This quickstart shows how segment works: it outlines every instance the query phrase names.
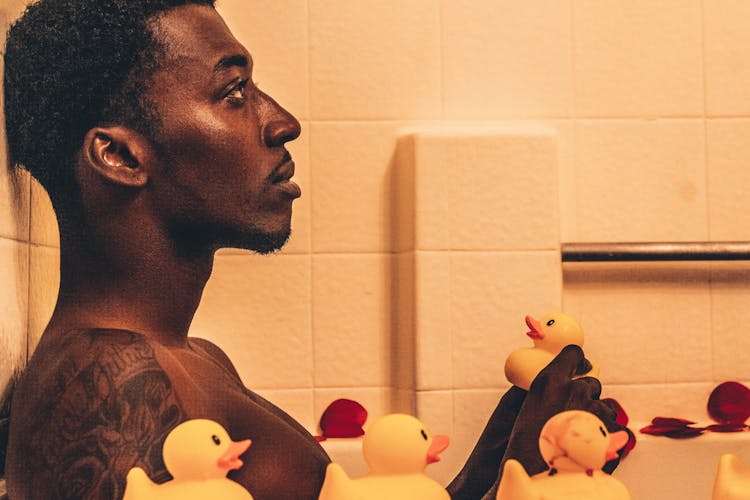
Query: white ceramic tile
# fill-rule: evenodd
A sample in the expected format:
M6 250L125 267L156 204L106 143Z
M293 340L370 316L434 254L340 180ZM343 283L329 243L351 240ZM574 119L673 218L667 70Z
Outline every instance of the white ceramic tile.
M556 132L546 128L529 129L492 130L481 128L424 131L415 136L415 166L416 244L418 249L486 250L553 249L559 246L558 160Z
M393 165L395 171L392 177L395 182L392 199L391 212L396 217L395 222L392 226L393 244L396 250L402 252L415 250L415 223L416 217L415 194L415 146L414 135L402 135L397 139Z
M53 312L56 302L59 289L60 272L59 261L59 249L43 246L31 246L30 260L28 332L29 353L35 348Z
M282 2L272 2L265 0L222 0L217 3L217 9L225 20L235 36L250 52L254 61L253 78L262 90L271 95L274 99L300 119L309 118L308 91L309 72L308 67L308 21L306 0L286 0Z
M0 34L0 40L2 40L4 47L7 25L18 17L19 17L26 5L30 3L30 0L4 0L0 8L0 24L2 27L2 31Z
M0 287L0 395L4 391L13 373L21 369L26 362L27 348L28 283L28 245L14 241L0 238L0 256L2 283Z
M720 241L750 241L750 202L745 194L750 186L750 169L746 168L750 160L750 120L717 120L707 120L707 154L709 215L711 240Z
M393 389L392 394L391 411L395 412L404 413L415 415L417 414L416 403L416 395L414 389Z
M394 286L392 305L392 314L394 319L392 337L392 350L391 369L392 377L391 384L394 388L413 391L415 387L415 364L416 348L415 344L416 332L415 299L415 256L413 252L396 254L394 272L392 278Z
M391 385L391 376L392 288L392 271L393 259L390 255L365 254L361 255L313 255L313 314L315 387L354 387Z
M415 255L415 313L415 353L416 387L420 389L447 389L453 386L453 357L451 301L452 296L451 281L451 254L447 252L420 252Z
M5 168L6 162L3 149L5 144L0 144L0 237L5 237L25 241L29 239L29 217L30 191L29 182L30 176L24 171L16 169L10 171ZM0 136L4 143L4 136Z
M658 2L647 0L573 0L575 103L577 116L701 116L703 112L703 98L701 6L700 0L666 0Z
M559 181L560 225L560 240L564 242L575 241L577 236L577 219L576 215L577 197L577 172L578 168L575 156L575 124L571 121L561 121L553 123L558 132Z
M308 388L312 386L312 341L310 317L311 300L310 291L310 261L308 256L296 255L229 255L216 258L212 276L207 285L190 331L191 335L212 340L227 353L247 386L254 389L258 388L269 389Z
M713 353L713 380L719 382L734 380L750 379L750 366L748 354L750 350L750 337L744 334L742 326L745 320L748 304L750 300L750 262L714 263L711 276Z
M576 144L577 207L576 211L577 241L704 241L708 235L704 151L704 130L701 120L679 120L627 121L586 121L577 123Z
M406 2L395 0L362 0L355 2L343 2L335 0L309 0L310 16L310 37L311 115L314 119L389 119L438 118L440 111L440 20L439 3L434 0L413 0Z
M29 175L24 171L13 169L9 170L7 151L7 140L5 134L4 103L4 93L0 92L0 237L5 237L25 241L29 239L29 206L30 202L29 187ZM4 0L0 6L0 53L4 50L7 30L10 23L18 17L27 2L20 0ZM4 68L4 60L0 56L0 85L2 84Z
M454 406L452 390L424 391L420 390L415 393L416 403L416 412L414 416L418 418L434 433L451 435L453 432Z
M35 244L55 247L59 247L60 243L58 226L57 221L52 204L45 190L33 177L31 180L31 201L30 224L30 241Z
M527 346L528 341L524 319L527 314L540 315L560 310L561 300L561 267L559 253L550 251L540 252L452 253L451 258L451 312L453 383L454 388L476 388L497 387L505 383L504 368L505 359L514 348Z
M506 389L475 390L458 390L454 392L454 434L452 438L452 455L446 456L447 460L445 466L446 473L444 477L446 482L452 479L461 468L470 454L496 406Z
M489 1L446 0L443 4L443 61L445 118L548 117L568 116L572 111L572 84L570 1L546 0L535 2L519 2L511 0Z
M313 123L311 131L312 193L312 244L314 252L364 252L389 251L395 247L394 234L400 221L395 212L395 161L394 157L400 124L388 122L384 123Z
M705 70L706 88L706 114L711 115L747 115L750 111L750 63L746 56L750 47L750 32L746 29L750 19L750 4L743 0L711 0L704 3Z
M313 404L314 398L312 389L303 389L301 390L258 390L257 393L282 409L307 429L313 429L316 423L313 413Z
M708 268L694 263L632 264L625 263L607 265L588 264L566 265L564 277L564 306L566 311L580 321L586 334L585 350L587 357L601 364L601 382L623 384L698 382L711 380L712 373L711 304Z
M707 413L706 407L711 391L716 384L706 382L700 383L642 384L604 384L601 398L613 398L617 400L628 415L630 420L628 427L636 433L637 437L644 437L638 431L656 417L669 417L682 418L705 424L711 423Z
M450 481L446 477L455 475L453 455L455 455L454 408L453 395L452 391L417 391L416 396L416 416L433 435L438 434L447 435L451 441L449 447L441 453L439 462L428 466L425 473L442 484L446 484Z

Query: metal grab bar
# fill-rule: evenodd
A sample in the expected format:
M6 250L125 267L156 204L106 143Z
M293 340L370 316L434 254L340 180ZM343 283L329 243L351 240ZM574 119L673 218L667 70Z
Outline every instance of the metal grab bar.
M634 243L561 243L562 262L608 262L659 261L727 261L750 260L750 242L638 242Z

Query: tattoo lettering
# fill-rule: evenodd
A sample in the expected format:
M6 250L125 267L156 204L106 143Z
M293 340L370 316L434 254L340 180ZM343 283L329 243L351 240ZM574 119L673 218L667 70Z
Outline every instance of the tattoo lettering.
M168 432L185 418L169 378L157 362L152 347L139 337L122 334L123 338L112 341L111 336L105 346L95 341L91 348L99 351L89 362L73 371L65 367L55 385L56 393L48 396L56 402L47 415L40 415L40 431L35 433L34 446L40 453L39 458L57 483L56 488L60 498L122 498L127 472L134 466L142 466L157 482L169 479L161 455L162 444Z

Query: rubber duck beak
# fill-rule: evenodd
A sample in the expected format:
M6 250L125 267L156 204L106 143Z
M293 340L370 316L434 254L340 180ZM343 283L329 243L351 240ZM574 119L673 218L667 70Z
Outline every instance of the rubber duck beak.
M529 337L535 340L540 340L544 339L545 335L542 329L541 323L528 314L525 318L525 321L530 330L527 334Z
M610 443L607 449L606 454L606 460L608 461L618 457L617 451L618 451L627 444L629 440L629 434L625 431L618 431L610 434Z
M427 452L427 464L435 463L440 461L439 454L446 449L449 445L450 441L448 436L444 435L434 435L432 441L432 442Z
M236 442L232 441L223 455L219 457L217 464L220 469L228 471L238 469L244 464L238 457L245 452L251 445L251 439L244 440Z

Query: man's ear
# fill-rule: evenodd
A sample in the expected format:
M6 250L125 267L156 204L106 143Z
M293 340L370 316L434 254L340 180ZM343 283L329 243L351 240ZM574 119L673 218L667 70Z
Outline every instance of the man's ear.
M88 131L85 137L83 147L84 159L86 163L93 171L112 183L127 187L139 188L147 184L149 176L146 166L149 146L147 140L140 134L129 128L121 126L113 126L111 127L96 127Z

